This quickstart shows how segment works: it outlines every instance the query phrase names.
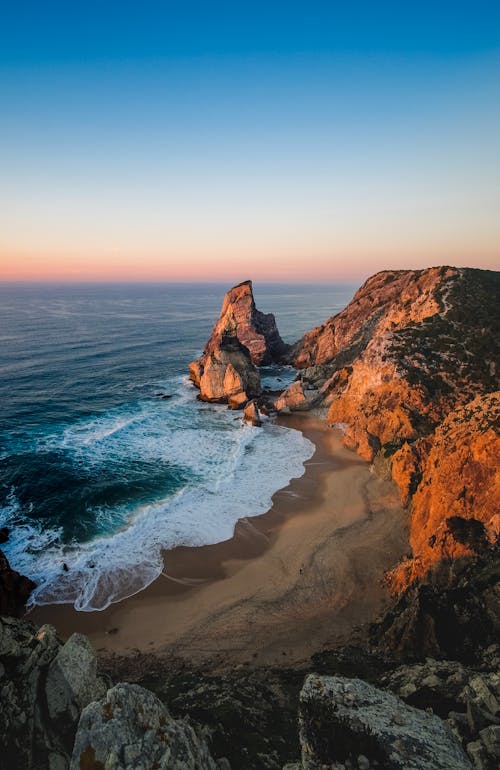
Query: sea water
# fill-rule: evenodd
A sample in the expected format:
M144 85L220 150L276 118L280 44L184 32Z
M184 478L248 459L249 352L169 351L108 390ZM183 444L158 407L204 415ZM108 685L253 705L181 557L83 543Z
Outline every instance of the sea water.
M0 284L0 525L9 527L9 540L2 546L13 568L32 578L38 584L30 599L31 604L72 603L78 610L100 610L145 588L164 568L162 551L179 545L200 546L231 538L238 518L259 515L269 509L273 493L304 472L304 462L313 454L312 444L299 432L281 427L267 419L262 429L243 424L240 413L198 401L196 390L186 377L189 361L199 355L219 312L226 284ZM257 305L264 312L274 312L283 338L290 343L346 305L353 293L353 287L258 285L254 287ZM272 366L262 369L263 386L282 388L296 376L293 368Z

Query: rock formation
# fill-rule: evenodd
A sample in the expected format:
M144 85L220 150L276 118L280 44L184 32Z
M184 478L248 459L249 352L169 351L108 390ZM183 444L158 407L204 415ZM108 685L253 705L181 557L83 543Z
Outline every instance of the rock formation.
M97 673L97 657L87 638L75 633L63 645L52 626L45 625L38 629L21 620L0 617L0 769L5 770L69 770L70 766L78 770L98 770L105 767L117 770L132 770L138 767L184 770L215 770L219 767L212 758L201 730L197 731L184 720L175 721L152 693L134 685L120 684L110 689L111 683Z
M412 440L434 428L452 408L463 405L476 396L497 389L500 352L498 339L500 275L489 271L449 268L433 268L419 271L385 271L370 278L343 311L307 334L295 347L295 364L302 370L299 381L292 386L290 409L303 408L298 385L309 403L329 407L328 421L344 425L347 443L369 461L383 445L396 441ZM287 403L288 391L284 391L280 400L282 407Z
M103 697L107 688L104 681L97 674L97 662L95 653L88 640L84 635L74 633L59 650L47 669L45 688L48 715L52 723L59 725L61 732L73 731L76 727L81 711L90 703L98 698Z
M372 625L369 635L370 646L382 655L388 654L396 661L423 661L427 657L458 659L469 665L476 665L491 645L500 640L500 546L484 550L482 555L438 562L425 574L425 581L419 580L414 582L397 597L379 620Z
M247 404L244 410L244 420L251 423L253 426L258 427L262 425L259 409L254 399Z
M224 334L237 337L242 344L248 349L252 362L257 366L268 364L281 360L289 348L280 337L273 314L265 314L256 309L253 293L252 282L248 280L237 285L226 293L219 318L213 330L204 352L210 352L220 344L220 340Z
M209 353L205 353L200 360L190 364L190 378L200 390L200 398L205 401L220 403L227 402L233 408L240 408L244 406L248 399L260 395L260 377L257 369L251 360L248 351L240 342L237 337L224 334L218 344Z
M500 441L498 434L498 391L500 384L500 274L489 271L443 267L417 271L385 271L370 278L343 311L304 336L294 348L295 363L301 370L299 377L276 401L277 411L305 410L318 406L328 408L328 421L344 431L346 445L370 461L385 462L399 487L403 503L411 506L411 542L414 557L393 574L393 588L400 591L441 559L469 554L483 544L492 543L499 533Z
M115 678L131 678L133 682L113 685L108 675L98 673L96 657L86 638L75 633L63 646L50 625L36 629L20 619L0 619L0 769L15 770L100 770L104 767L127 770L139 767L187 770L279 770L302 751L302 760L286 767L295 770L329 767L358 769L471 768L467 756L479 770L496 770L500 756L500 646L495 643L473 655L470 664L428 658L417 664L388 664L386 658L351 648L317 655L301 669L243 667L219 672L175 666L175 659L152 655L135 655L108 659ZM344 670L362 672L373 684L353 678ZM296 711L300 693L300 748L297 738ZM304 674L319 669L330 674L308 676L301 690ZM155 693L139 685L142 679Z
M150 691L136 685L121 683L109 690L104 698L87 706L81 715L71 761L71 770L81 770L85 768L112 768L116 770L133 770L140 767L162 770L217 770L218 766L212 758L203 736L196 733L192 726L184 720L174 720L165 707Z
M251 281L245 281L229 290L224 299L220 316L200 358L190 364L190 378L200 390L200 399L213 402L228 402L234 409L243 406L247 400L260 394L260 377L256 367L282 360L290 348L280 338L273 314L264 314L256 309Z
M17 616L21 615L31 592L35 588L35 584L28 578L21 575L10 567L9 562L4 554L0 549L0 615L7 616Z
M300 695L299 721L301 750L302 754L300 767L304 770L317 770L324 767L369 769L380 768L387 770L471 770L472 765L457 739L439 717L409 706L391 693L384 692L359 679L310 675L306 680Z
M491 661L488 671L475 671L467 668L455 661L437 661L429 658L422 664L410 666L402 666L384 677L382 683L406 702L419 708L427 708L431 705L432 710L445 720L465 749L474 766L483 770L494 770L500 762L500 661L498 647L491 648Z
M478 397L464 406L450 412L431 436L416 442L412 449L407 443L392 458L392 475L407 497L409 490L414 490L411 502L410 541L413 557L400 565L390 574L393 589L398 590L426 574L432 565L442 559L454 559L480 552L497 541L500 529L500 391Z
M64 645L59 641L53 628L46 625L37 629L22 621L11 618L0 618L0 689L2 696L0 703L0 734L2 738L2 750L0 754L0 766L14 770L67 770L77 724L82 707L102 695L106 688L102 679L96 675L96 657L87 639L75 634Z

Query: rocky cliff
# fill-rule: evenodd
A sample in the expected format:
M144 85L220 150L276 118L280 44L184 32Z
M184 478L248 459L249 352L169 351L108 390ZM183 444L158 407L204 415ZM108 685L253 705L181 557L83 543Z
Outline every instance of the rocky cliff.
M260 379L257 367L282 360L289 349L279 335L274 316L257 310L254 299L251 281L245 281L230 289L225 296L219 318L215 325L201 357L190 364L190 378L200 390L200 399L213 402L227 402L235 408L244 405L248 399L258 396L260 392Z
M343 311L304 336L294 348L296 366L302 369L298 378L276 401L277 411L304 410L317 406L328 408L328 422L343 429L346 444L367 460L387 465L400 489L403 502L410 505L412 558L391 576L395 590L401 590L442 558L462 556L495 540L499 531L499 484L498 391L500 384L500 272L443 267L417 271L385 271L370 278Z
M399 590L426 574L432 565L442 559L455 559L481 552L495 543L500 534L500 391L480 396L450 412L429 438L418 439L414 444L405 443L392 459L392 475L401 488L403 499L409 499L412 491L410 510L410 542L413 558L403 562L389 575L393 589Z
M73 634L64 644L59 640L53 627L46 625L38 629L21 620L0 617L0 770L80 770L102 770L106 767L121 770L164 768L174 770L217 770L220 766L211 757L206 741L206 731L196 730L184 719L175 720L153 694L140 687L123 683L113 687L112 682L98 673L96 655L85 635Z
M316 770L324 767L357 770L392 770L454 768L496 770L500 756L500 688L498 644L491 646L483 656L476 655L473 665L427 658L422 664L399 665L354 648L318 655L300 670L242 667L226 672L189 669L153 655L129 656L121 660L120 682L101 670L102 666L84 635L75 634L63 645L50 625L37 629L20 619L0 619L0 743L0 769L5 770L138 770L282 770ZM352 676L357 668L370 682Z

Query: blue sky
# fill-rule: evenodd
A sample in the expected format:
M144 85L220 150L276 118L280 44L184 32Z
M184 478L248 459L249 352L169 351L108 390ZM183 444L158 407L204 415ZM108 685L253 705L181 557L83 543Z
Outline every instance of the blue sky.
M239 263L253 266L255 279L358 278L382 268L448 263L498 267L500 236L500 3L372 3L304 2L274 3L46 2L15 4L3 9L0 33L1 165L0 214L0 274L7 278L239 278Z

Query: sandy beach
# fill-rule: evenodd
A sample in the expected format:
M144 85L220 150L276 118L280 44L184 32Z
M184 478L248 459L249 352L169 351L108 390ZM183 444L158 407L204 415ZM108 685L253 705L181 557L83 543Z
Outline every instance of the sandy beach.
M395 563L407 549L407 513L401 508L394 484L375 475L368 464L342 446L342 435L317 417L307 414L279 418L281 423L302 431L316 446L315 454L305 465L305 474L274 495L272 509L263 515L238 521L232 540L199 548L180 547L165 553L165 573L142 592L102 612L82 613L64 605L35 608L27 617L38 623L51 622L64 638L76 630L87 634L96 649L125 654L136 651L169 654L195 662L206 660L278 664L299 662L322 648L345 640L357 627L375 618L389 598L382 581L384 571Z

